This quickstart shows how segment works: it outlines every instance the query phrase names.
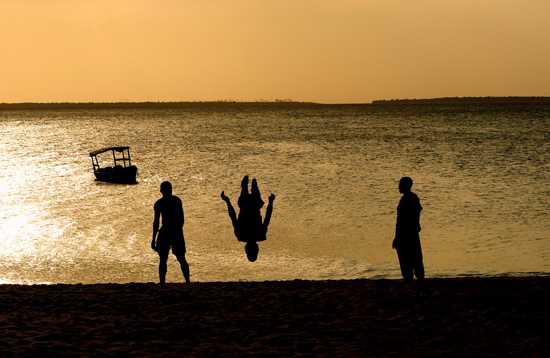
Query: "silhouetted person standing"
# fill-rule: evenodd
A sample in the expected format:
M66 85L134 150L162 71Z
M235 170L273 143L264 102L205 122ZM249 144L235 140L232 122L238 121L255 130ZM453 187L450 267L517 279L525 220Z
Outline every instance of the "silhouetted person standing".
M409 177L402 177L399 183L399 192L403 194L399 202L397 209L397 213L395 237L391 246L397 251L401 272L405 281L412 281L413 275L420 280L424 279L424 271L422 251L420 241L419 233L421 229L420 224L420 215L422 208L420 201L417 195L411 191L413 180Z
M185 258L186 249L183 232L184 218L184 213L181 200L176 196L172 195L172 186L170 182L166 181L161 183L160 190L162 197L154 203L154 215L153 230L151 246L159 255L160 260L159 265L159 274L160 284L164 286L167 269L167 263L170 247L180 264L181 269L186 282L190 284L190 277L189 266ZM159 231L159 219L162 218L162 226Z
M260 210L264 204L257 183L256 179L253 179L250 193L248 189L248 176L244 176L241 185L241 193L238 200L239 212L238 217L229 199L222 190L221 198L226 202L229 216L231 220L236 238L240 241L245 243L245 252L249 261L254 262L257 258L259 250L257 242L266 240L266 236L273 209L273 203L276 195L272 194L269 197L269 201L263 222Z

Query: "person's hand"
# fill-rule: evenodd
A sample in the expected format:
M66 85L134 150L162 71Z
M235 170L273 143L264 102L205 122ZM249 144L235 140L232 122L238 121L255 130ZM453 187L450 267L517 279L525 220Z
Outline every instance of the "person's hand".
M397 245L396 238L394 238L394 240L392 242L392 249L397 249Z
M155 240L153 237L153 240L151 242L151 246L152 250L157 251L156 246Z
M221 199L226 202L230 199L225 195L224 191L223 190L220 195Z
M271 195L269 197L269 202L272 203L273 203L275 199L275 196L272 192Z

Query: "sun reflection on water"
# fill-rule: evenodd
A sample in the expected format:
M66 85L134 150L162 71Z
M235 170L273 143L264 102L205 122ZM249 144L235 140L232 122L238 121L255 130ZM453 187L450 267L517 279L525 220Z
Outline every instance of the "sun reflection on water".
M466 122L440 114L426 118L412 114L406 121L398 114L344 114L318 110L307 112L200 113L159 111L112 111L20 112L0 121L0 231L0 282L105 282L156 281L158 258L149 247L153 204L159 197L159 183L167 179L173 182L176 194L183 199L186 216L185 235L194 280L240 280L399 277L399 268L390 244L397 201L396 181L403 172L412 175L418 184L416 190L423 202L422 235L428 271L435 275L454 275L466 272L499 273L506 271L529 272L550 270L547 215L548 145L544 135L549 133L549 120L530 120L529 113L518 115L522 121L503 121L498 116L488 115ZM259 177L262 193L275 192L277 199L267 241L261 244L260 259L252 265L245 260L241 243L235 240L224 204L218 199L221 189L236 200L239 182L245 172ZM129 144L139 170L137 186L111 185L94 181L88 151L113 144ZM169 279L181 280L175 260L170 258Z

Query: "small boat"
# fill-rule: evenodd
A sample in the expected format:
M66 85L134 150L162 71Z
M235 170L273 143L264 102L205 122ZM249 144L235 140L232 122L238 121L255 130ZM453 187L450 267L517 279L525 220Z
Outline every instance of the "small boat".
M96 180L107 182L125 184L136 184L137 167L131 163L130 150L128 146L116 146L112 147L107 147L89 153L92 160L93 169ZM99 155L110 151L112 152L113 166L100 167L98 157Z

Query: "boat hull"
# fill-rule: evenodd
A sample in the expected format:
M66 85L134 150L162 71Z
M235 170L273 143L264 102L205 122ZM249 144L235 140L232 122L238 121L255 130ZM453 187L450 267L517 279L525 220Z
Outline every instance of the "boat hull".
M132 165L132 166L125 167L119 166L102 168L94 172L97 181L107 182L121 184L136 184L137 167Z

